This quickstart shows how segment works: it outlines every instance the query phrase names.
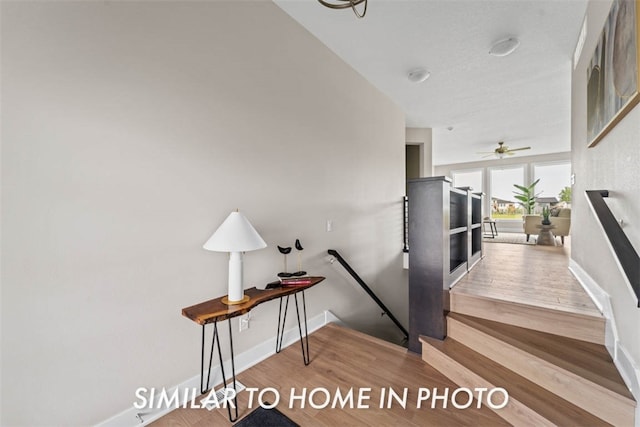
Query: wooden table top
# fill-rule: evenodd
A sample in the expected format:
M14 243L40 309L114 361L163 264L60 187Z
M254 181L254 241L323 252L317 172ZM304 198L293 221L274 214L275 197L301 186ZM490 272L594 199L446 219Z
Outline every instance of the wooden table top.
M318 277L310 277L311 283L307 285L300 285L288 287L281 287L261 290L254 287L245 290L245 295L249 296L250 300L245 303L234 305L227 305L222 302L222 297L210 300L188 307L182 309L182 315L201 325L229 319L238 316L245 314L261 303L296 293L310 288L323 281L324 277L316 276Z

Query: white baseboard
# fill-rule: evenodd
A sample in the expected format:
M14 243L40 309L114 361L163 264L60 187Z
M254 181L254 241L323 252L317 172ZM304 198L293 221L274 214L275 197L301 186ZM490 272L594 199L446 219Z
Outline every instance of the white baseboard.
M110 427L145 426L172 411L175 408L147 409L137 409L132 407L98 424L99 427ZM235 356L236 375L267 358L275 354L275 336ZM341 320L327 309L326 311L308 320L308 332L311 333L329 323L344 324ZM198 374L167 390L167 394L172 395L177 390L182 391L195 389L200 390L200 375ZM299 341L299 332L296 326L285 331L283 339L283 348ZM217 384L222 382L222 377L220 372L219 365L213 365L212 372L211 384ZM225 372L231 372L231 366L230 361L224 361Z
M581 266L571 259L569 265L570 270L591 298L606 319L605 340L605 344L614 361L622 377L634 396L637 402L640 401L640 368L630 355L624 346L619 341L615 320L609 296ZM636 408L636 426L640 426L640 404Z
M571 259L569 263L569 269L590 297L596 306L606 319L605 340L605 345L615 360L616 346L618 340L618 336L609 296L591 277L578 263Z

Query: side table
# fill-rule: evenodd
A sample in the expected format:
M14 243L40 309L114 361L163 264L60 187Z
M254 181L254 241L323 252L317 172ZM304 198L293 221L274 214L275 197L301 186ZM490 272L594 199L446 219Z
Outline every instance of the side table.
M227 320L229 329L229 344L231 356L231 380L234 390L236 389L236 377L233 344L233 337L230 319L248 313L259 304L276 299L280 299L280 308L279 312L276 342L276 353L281 352L287 310L290 296L294 295L304 365L308 365L310 361L309 356L307 321L306 310L306 302L304 296L304 291L321 282L326 278L319 277L310 277L310 284L287 287L279 287L261 290L254 287L245 290L245 295L249 296L250 300L242 304L228 305L222 302L223 297L210 300L182 309L182 315L202 326L201 353L201 393L203 394L210 390L209 385L211 374L214 346L216 346L222 375L223 386L227 387L227 382L224 367L217 322ZM213 324L213 334L209 359L209 363L206 386L204 382L205 340L205 328L207 324ZM229 419L232 423L238 418L237 395L234 399L235 409L235 419L232 415L231 405L227 405ZM304 326L304 338L297 296L298 292L302 295ZM284 296L286 299L284 314L282 308Z
M555 228L555 225L551 224L545 225L547 224L540 224L535 227L540 229L536 243L538 245L552 246L556 246L556 241L554 236L551 230Z
M496 221L489 218L490 217L486 217L482 220L482 224L483 236L486 237L494 238L499 235L498 234L497 230ZM490 234L486 232L486 227L487 223L489 226Z

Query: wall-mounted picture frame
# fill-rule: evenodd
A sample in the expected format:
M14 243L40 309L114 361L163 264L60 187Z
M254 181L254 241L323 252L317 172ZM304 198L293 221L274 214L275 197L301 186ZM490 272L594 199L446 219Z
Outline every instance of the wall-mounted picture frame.
M597 45L593 54L587 70L587 140L589 148L595 146L640 101L640 0L614 0Z

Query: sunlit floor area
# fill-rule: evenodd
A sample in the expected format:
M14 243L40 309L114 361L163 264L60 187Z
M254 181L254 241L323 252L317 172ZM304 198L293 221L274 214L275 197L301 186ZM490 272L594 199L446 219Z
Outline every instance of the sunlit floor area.
M599 316L600 312L568 268L570 255L570 238L566 237L564 246L544 246L532 244L514 244L485 241L483 247L485 258L478 264L453 288L451 292L463 293L553 309L589 315Z

